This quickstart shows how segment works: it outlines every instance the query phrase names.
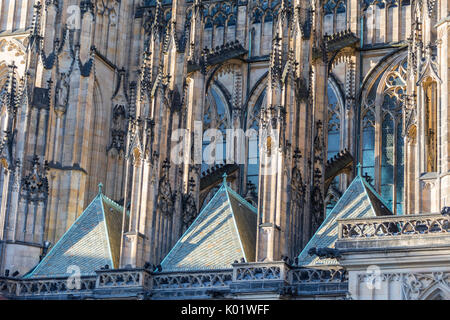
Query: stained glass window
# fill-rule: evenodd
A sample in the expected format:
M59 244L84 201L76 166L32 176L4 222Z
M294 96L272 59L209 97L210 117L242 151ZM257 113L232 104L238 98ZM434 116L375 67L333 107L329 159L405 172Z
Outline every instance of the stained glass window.
M396 169L397 173L396 177L397 177L396 197L397 215L403 215L404 191L404 140L402 134L402 123L401 119L397 126L397 150L396 154L397 158L397 167Z
M327 93L328 91L328 118L327 159L329 160L338 154L342 150L341 141L341 122L340 113L341 109L339 105L337 94L331 83L329 83ZM329 189L328 199L329 199L326 205L327 215L329 214L336 204L339 198L335 194L339 192L340 177L338 175L333 181Z
M203 157L207 154L209 154L215 159L214 163L209 163L213 160L203 158L202 168L202 172L204 172L212 165L224 163L227 155L226 146L226 131L229 125L227 114L227 108L222 97L213 86L209 91L210 95L210 99L207 99L206 110L203 117L203 125L204 133L208 132L207 129L219 129L222 134L222 137L212 137L205 134L203 138ZM208 148L212 148L212 143L216 142L216 147L213 152L206 152Z
M259 184L259 138L258 140L259 132L259 116L261 108L265 100L266 94L266 90L260 96L257 101L254 108L250 111L249 118L248 129L247 133L253 133L248 138L248 148L247 171L247 183L251 183L255 188L255 192L257 192ZM252 129L255 131L250 131Z
M392 212L398 215L404 214L404 181L405 177L404 170L404 147L402 121L402 103L404 96L407 72L407 63L405 59L392 68L379 76L369 91L362 117L362 156L363 174L366 174L372 178L372 183L375 187ZM375 119L381 119L380 128L379 132L375 130ZM381 155L375 152L375 146L380 146ZM378 97L381 91L383 96ZM377 107L376 103L381 103ZM380 162L375 160L380 158ZM382 79L385 79L383 84Z
M340 146L340 119L338 115L334 112L329 112L328 133L328 159L332 158L339 153L341 149Z
M362 162L363 170L363 174L368 176L374 179L375 175L375 129L374 125L375 123L375 119L374 114L369 110L365 115L363 119L363 143L362 152L363 158Z
M394 211L393 204L394 178L394 143L395 139L394 128L394 123L392 119L389 115L386 115L382 125L382 152L381 181L381 195L388 205L390 210Z
M340 138L341 130L339 111L340 113L340 109L338 105L338 99L333 87L329 83L328 88L328 106L329 104L328 111L328 149L327 153L328 155L328 159L330 159L336 155L341 151Z

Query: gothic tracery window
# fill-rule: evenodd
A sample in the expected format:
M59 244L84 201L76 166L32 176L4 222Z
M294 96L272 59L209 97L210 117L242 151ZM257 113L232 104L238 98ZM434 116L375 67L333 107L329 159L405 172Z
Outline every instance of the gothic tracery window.
M251 22L251 33L250 37L251 43L251 56L261 56L270 54L271 50L272 36L272 31L273 21L277 14L280 4L280 0L253 0L251 3L250 24Z
M259 120L261 107L266 104L266 91L265 89L258 99L254 107L250 111L247 117L247 135L248 140L247 157L247 173L246 180L247 184L255 189L256 195L258 190L259 182L259 138L258 140L259 132Z
M363 20L363 41L364 45L372 45L382 43L397 42L404 41L410 35L412 22L411 21L411 9L412 11L410 0L361 0L361 12Z
M423 86L425 95L425 131L426 139L425 143L426 147L426 164L427 172L437 172L437 83L432 79L430 78L425 81Z
M394 180L394 145L395 133L394 129L395 125L393 120L390 115L387 114L384 119L382 123L382 150L381 155L382 159L381 168L381 193L382 197L386 200L392 211L393 208L393 202Z
M342 143L343 137L342 139L341 121L343 118L342 112L343 108L341 99L339 99L340 95L338 92L337 86L335 82L330 80L328 86L328 135L327 148L327 160L330 160L337 155L343 148ZM327 214L329 214L336 204L340 196L340 185L341 179L339 175L333 181L328 191L326 204Z
M328 142L328 160L332 158L336 155L341 151L341 107L339 102L334 88L329 83L328 88Z
M203 129L204 133L203 138L203 153L202 172L204 172L212 166L218 164L224 164L227 155L226 144L226 130L232 127L231 125L228 106L224 97L220 90L215 86L210 88L206 101L207 101L203 118ZM217 129L219 134L217 135L209 129Z
M378 77L365 100L361 116L361 160L363 168L363 173L377 190L385 201L391 211L398 215L403 214L404 194L404 157L403 118L402 113L407 65L405 60Z
M205 30L205 42L208 47L215 48L216 46L220 46L235 39L235 32L237 12L237 6L231 3L225 2L220 2L218 3L204 4L203 15ZM193 13L189 13L189 19L192 14Z
M324 8L324 28L323 33L330 35L334 33L340 32L346 29L347 25L347 16L346 1L342 0L330 0L325 3Z
M363 140L362 145L362 154L363 172L373 179L375 175L375 117L373 111L369 110L363 116L362 126L363 130L362 137Z

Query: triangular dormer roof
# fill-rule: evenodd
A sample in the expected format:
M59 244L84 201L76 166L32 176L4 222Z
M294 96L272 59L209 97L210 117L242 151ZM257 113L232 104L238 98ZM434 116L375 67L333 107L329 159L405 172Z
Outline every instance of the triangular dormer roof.
M257 210L244 199L235 192L224 182L212 199L205 207L193 223L162 262L162 271L184 271L230 269L233 263L243 258L248 262L254 262L256 250Z
M335 248L335 244L338 238L338 220L347 219L367 218L379 216L393 215L384 201L376 192L373 188L361 175L360 169L358 174L322 224L318 230L303 250L299 256L299 265L305 266L334 265L339 265L338 260L329 258L321 259L316 256L309 255L309 250L313 248Z
M43 259L25 278L60 277L67 277L71 275L74 267L78 267L82 276L91 275L95 275L95 271L105 267L107 264L111 269L119 267L122 223L123 221L123 208L107 197L100 192L97 196L83 212L80 216Z

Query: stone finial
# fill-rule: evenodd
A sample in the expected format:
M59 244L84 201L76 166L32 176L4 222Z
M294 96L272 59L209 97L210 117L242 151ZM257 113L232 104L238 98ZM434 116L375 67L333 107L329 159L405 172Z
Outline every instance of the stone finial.
M226 173L224 173L223 178L223 184L226 185L227 185L227 179L228 177Z
M357 168L357 175L360 177L362 177L362 167L361 163L358 163Z

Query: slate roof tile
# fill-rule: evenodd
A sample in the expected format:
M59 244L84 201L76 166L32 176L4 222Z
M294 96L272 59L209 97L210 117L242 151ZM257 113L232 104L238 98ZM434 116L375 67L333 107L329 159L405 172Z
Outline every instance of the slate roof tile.
M256 209L247 202L224 183L212 199L205 207L190 227L162 262L162 271L186 271L210 269L229 269L234 261L244 258L248 261L254 261L255 256L257 220Z
M361 175L359 174L354 180L348 188L312 238L300 254L299 257L299 264L303 266L336 265L340 265L336 259L321 259L316 256L309 256L308 251L312 248L334 248L338 237L338 220L361 218L367 218L386 215L392 215L386 204L382 199Z
M96 270L99 270L107 264L112 268L118 267L120 250L120 243L122 226L123 208L102 194L100 192L70 228L52 248L39 264L25 278L54 277L69 277L73 272L69 268L73 266L79 268L82 276L87 275L94 275Z

